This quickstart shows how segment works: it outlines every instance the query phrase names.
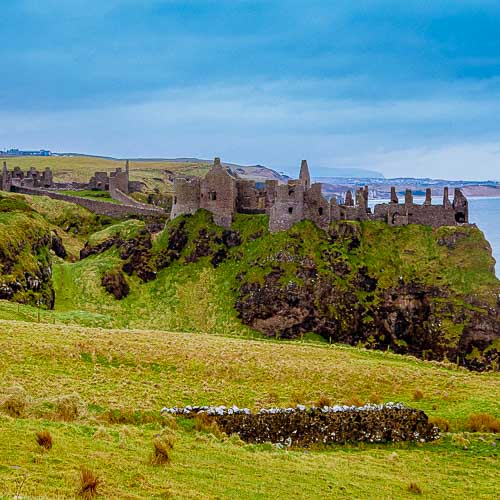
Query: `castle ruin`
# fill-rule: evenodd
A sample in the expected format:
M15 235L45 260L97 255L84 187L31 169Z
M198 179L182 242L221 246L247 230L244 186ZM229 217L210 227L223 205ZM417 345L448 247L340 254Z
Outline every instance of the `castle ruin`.
M321 183L312 183L307 162L303 159L300 170L299 179L281 183L276 180L268 180L262 183L241 179L229 169L224 167L219 158L215 158L213 167L204 178L178 177L174 179L174 197L171 215L171 220L182 214L193 214L199 209L206 209L212 213L215 223L224 227L230 226L236 213L269 215L269 231L276 232L289 229L294 223L309 219L325 230L332 221L349 220L355 221L372 220L381 220L392 226L402 226L410 224L419 224L435 227L465 224L469 222L468 201L459 189L455 189L453 202L449 200L448 188L444 188L443 201L440 205L432 204L431 188L426 190L426 197L423 204L414 203L412 191L406 190L404 202L400 203L395 188L391 188L391 202L375 205L373 212L368 205L368 187L360 188L354 194L348 190L342 203L333 198L328 202L323 196Z

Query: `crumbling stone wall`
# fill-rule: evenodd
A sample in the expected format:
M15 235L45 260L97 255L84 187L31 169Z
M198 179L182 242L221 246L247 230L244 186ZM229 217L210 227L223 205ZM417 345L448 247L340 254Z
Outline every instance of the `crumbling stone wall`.
M77 204L86 208L96 214L119 218L131 215L160 217L166 215L162 209L156 208L146 208L101 201L58 193L58 192L18 186L13 186L12 191L22 194L47 196L51 198Z
M233 217L236 211L236 198L237 194L236 187L236 179L228 170L223 168L219 158L214 159L214 166L207 174L200 184L200 207L209 211L213 214L215 223L224 227L229 227L233 221Z
M412 192L407 190L404 203L399 203L395 191L391 195L391 203L381 204L375 206L374 215L375 219L386 221L391 226L401 226L411 224L418 224L432 226L432 227L451 226L463 223L468 223L469 219L468 203L466 198L459 189L455 190L454 200L451 204L448 197L448 189L445 187L442 204L438 205L432 205L432 193L430 189L426 189L426 198L424 203L420 205L414 203Z
M249 180L237 179L237 197L236 204L238 213L255 214L261 214L266 213L266 190L257 186L256 182Z
M295 223L305 219L312 221L325 230L332 221L350 220L355 221L382 220L393 226L400 226L410 224L418 224L436 227L469 223L468 199L456 188L453 203L448 200L448 188L444 189L443 205L433 205L431 189L427 189L425 202L421 205L415 204L410 189L405 194L404 203L399 203L395 188L391 188L391 202L375 206L374 213L368 206L368 186L357 189L354 195L351 191L347 191L344 202L338 205L336 198L328 202L322 195L320 183L312 184L306 160L302 161L298 180L289 180L287 184L280 184L276 181L266 181L265 186L258 186L255 182L236 178L229 170L222 167L220 159L216 158L213 167L204 179L174 179L174 201L171 213L172 219L182 214L192 214L201 207L209 211L214 215L214 222L225 227L230 226L235 213L269 213L269 231L275 232L289 229Z
M341 406L307 407L303 405L289 408L273 408L261 409L256 414L245 408L218 406L189 406L182 408L162 408L162 414L179 415L190 418L200 415L215 420L222 431L229 435L236 434L244 441L252 443L271 443L288 446L307 446L318 443L322 444L356 442L376 443L406 441L425 442L439 438L439 429L430 423L427 416L423 411L406 407L400 403L370 404L361 407L351 406Z
M293 224L304 219L304 195L305 189L303 184L299 183L289 182L287 185L277 185L275 204L270 209L269 231L275 232L289 229Z
M378 443L408 441L424 442L436 439L439 433L432 425L423 411L409 408L385 407L379 410L360 411L356 409L336 412L324 412L320 409L299 412L295 412L224 415L214 417L221 429L229 435L237 433L244 442L257 443L268 442L299 446L305 446L317 443L327 444L332 443L361 442Z
M121 168L117 168L115 171L110 174L109 181L109 191L112 198L117 191L124 193L129 193L129 185L128 172L124 170L123 172Z

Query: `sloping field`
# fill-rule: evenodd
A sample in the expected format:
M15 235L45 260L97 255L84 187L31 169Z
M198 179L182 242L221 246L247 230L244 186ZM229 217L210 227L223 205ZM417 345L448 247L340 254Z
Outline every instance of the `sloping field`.
M0 321L0 401L26 401L18 416L4 404L0 416L0 494L51 497L74 497L78 486L78 470L82 464L91 467L104 482L99 488L103 497L138 498L190 498L198 496L213 498L327 497L346 498L411 498L418 489L428 498L493 498L500 485L497 474L498 456L494 435L465 433L470 414L484 412L499 416L500 382L499 374L479 374L395 355L334 346L235 339L213 335L94 329L72 326ZM195 430L191 421L179 420L177 425L158 417L162 406L197 404L233 404L255 408L272 405L310 404L318 402L348 403L401 401L449 421L452 431L436 443L387 445L347 445L308 450L279 449L270 445L245 445L234 437L216 436L202 429ZM166 424L176 438L169 465L151 465L152 442ZM49 429L55 445L43 453L35 440L35 432Z
M41 171L48 166L53 170L55 182L88 182L95 171L104 171L109 172L113 171L118 167L124 168L125 161L121 160L115 160L90 156L61 157L53 156L51 157L20 157L4 158L10 171L17 166L25 170L33 166ZM177 174L198 175L204 175L208 170L210 166L209 162L180 162L158 161L130 161L130 180L146 182L149 188L160 187L167 181L163 171L168 170Z

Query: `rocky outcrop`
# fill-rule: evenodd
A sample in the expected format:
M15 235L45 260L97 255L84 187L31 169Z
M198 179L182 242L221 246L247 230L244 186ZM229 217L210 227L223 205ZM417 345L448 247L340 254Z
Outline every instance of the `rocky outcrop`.
M325 245L321 259L304 256L301 242L297 242L273 255L271 269L266 271L261 280L257 281L247 278L252 273L244 272L239 274L238 297L235 306L243 323L269 336L288 339L296 338L308 332L320 333L327 340L417 356L429 360L446 360L476 370L497 369L500 361L498 346L500 335L500 303L493 304L480 298L458 293L445 283L428 284L417 275L411 280L402 276L390 286L382 282L383 277L368 269L361 258L348 260L334 245ZM332 228L329 234L330 242L340 243L347 252L357 254L363 238L359 226L342 225ZM459 240L468 238L467 234L459 233L438 238L437 245L454 248ZM255 266L262 265L256 260Z
M130 293L130 288L122 272L118 270L113 271L109 271L104 274L101 281L102 285L106 290L107 292L112 294L118 300L125 298Z
M30 236L36 236L29 231L24 234L20 234L16 246L5 249L0 248L0 300L7 300L39 306L50 309L54 308L55 295L52 283L52 260L49 251L51 247L51 236L48 230L45 234L42 229L37 237L31 240Z

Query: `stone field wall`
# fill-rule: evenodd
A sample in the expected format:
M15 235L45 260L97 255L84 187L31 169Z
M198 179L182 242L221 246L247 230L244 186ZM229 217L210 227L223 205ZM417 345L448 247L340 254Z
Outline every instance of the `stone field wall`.
M167 214L161 209L147 208L120 204L89 199L70 195L67 195L51 191L38 189L34 189L16 186L12 188L14 192L30 195L43 196L47 196L51 198L77 204L86 208L96 214L119 218L131 215L144 216L163 216Z

